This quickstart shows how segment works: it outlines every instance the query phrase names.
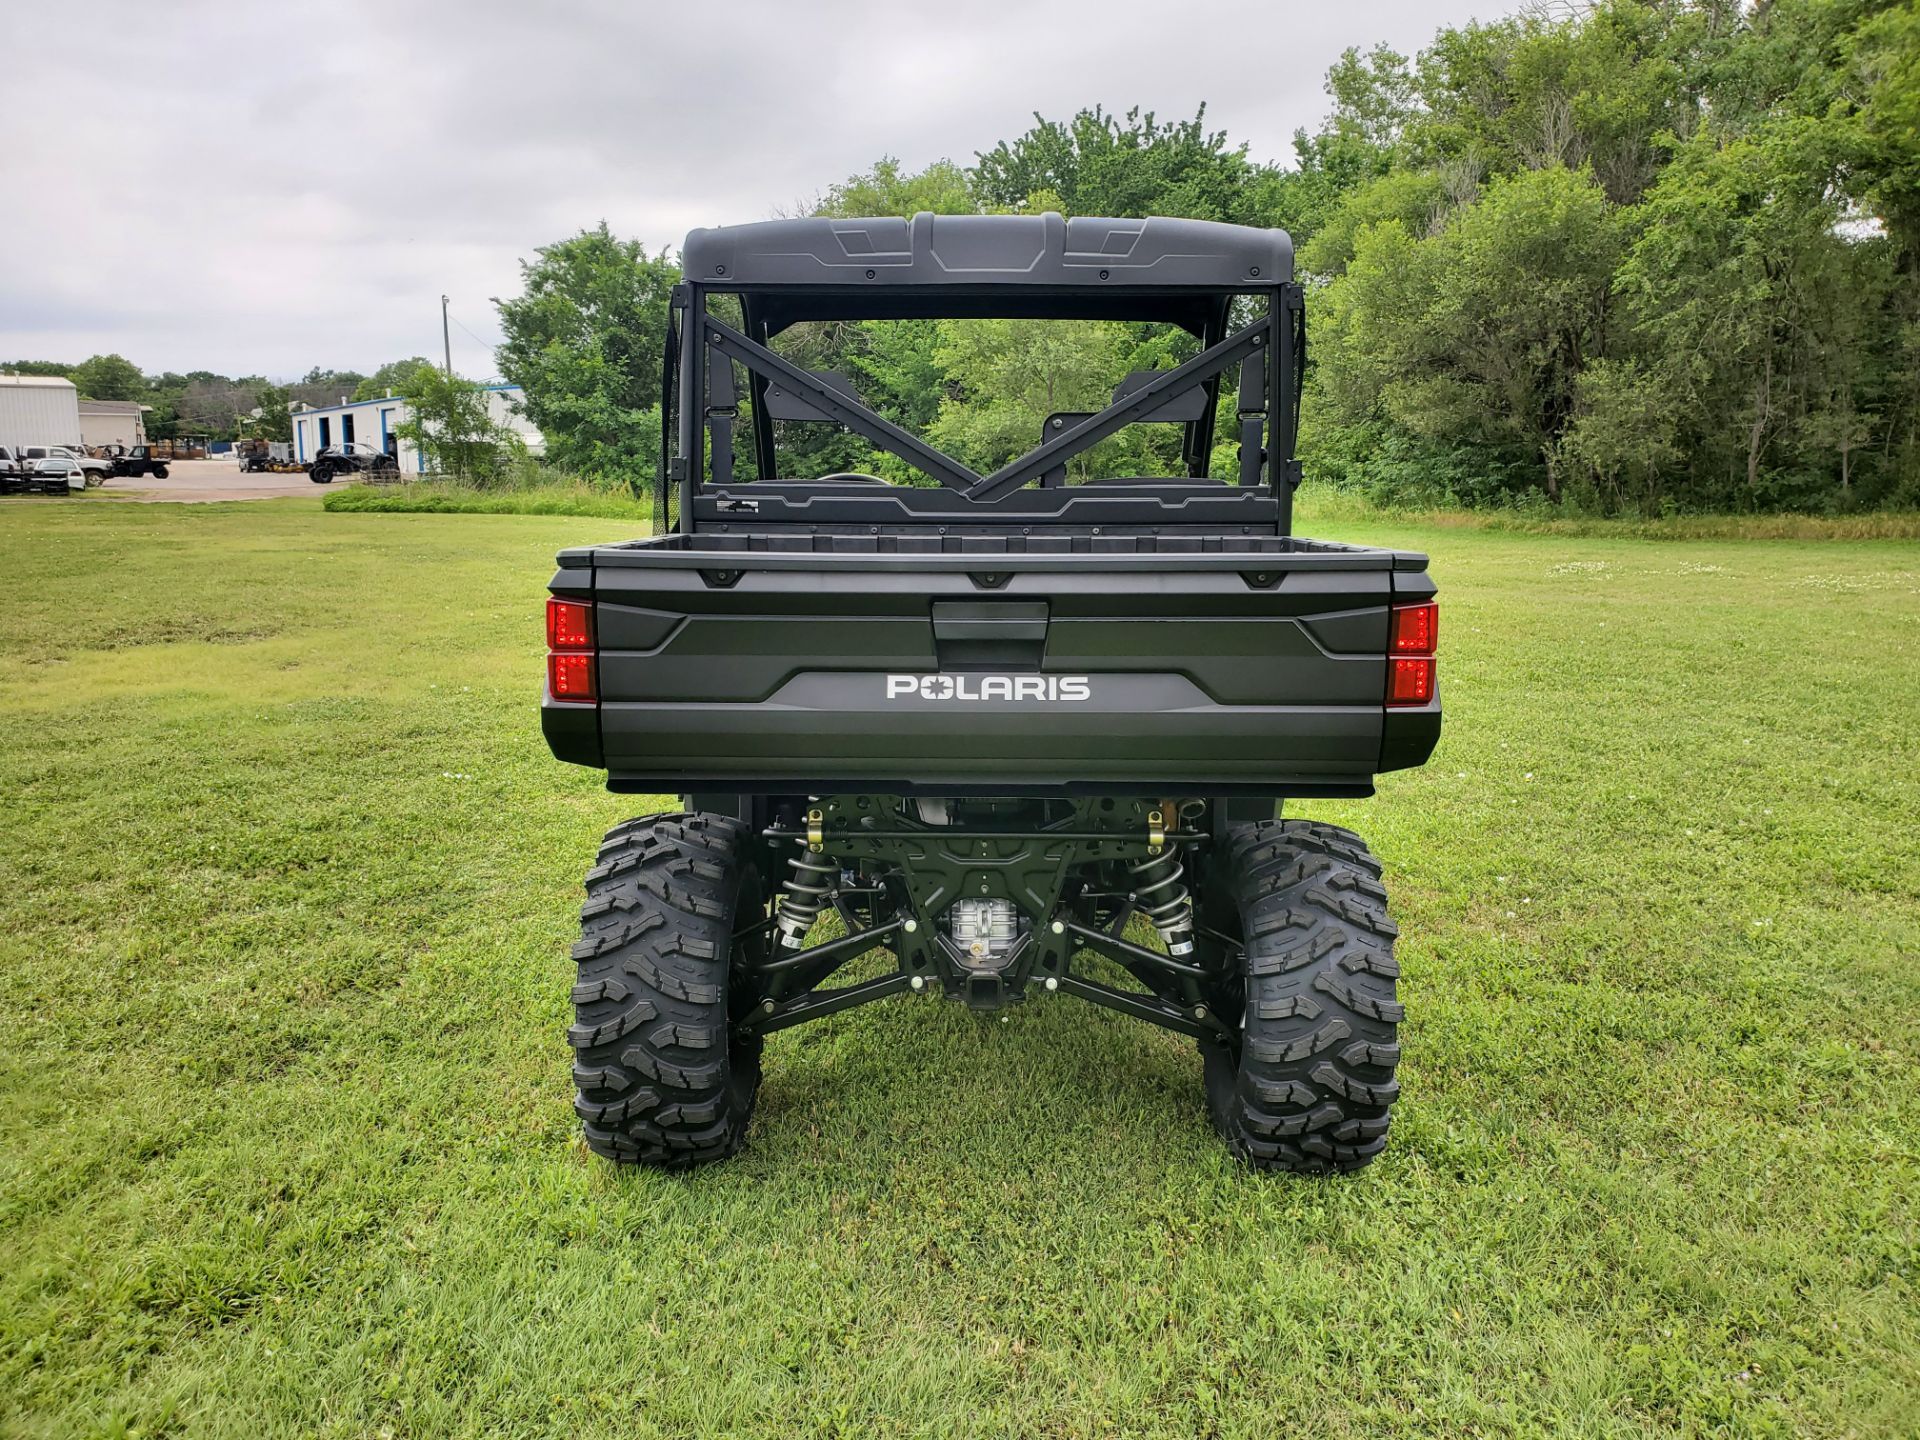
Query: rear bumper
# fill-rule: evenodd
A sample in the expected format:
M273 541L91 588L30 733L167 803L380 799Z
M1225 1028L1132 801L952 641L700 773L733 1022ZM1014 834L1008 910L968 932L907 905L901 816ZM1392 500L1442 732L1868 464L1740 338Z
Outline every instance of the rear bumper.
M610 790L647 793L716 789L772 793L995 794L1134 793L1163 786L1204 794L1367 796L1377 772L1424 764L1442 728L1439 700L1425 707L1216 705L1155 702L1154 693L1175 697L1192 687L1180 676L1109 676L1112 703L1031 709L1023 715L993 716L990 704L879 702L886 676L832 674L797 677L777 701L747 704L614 701L602 707L545 701L542 726L556 758L607 770Z

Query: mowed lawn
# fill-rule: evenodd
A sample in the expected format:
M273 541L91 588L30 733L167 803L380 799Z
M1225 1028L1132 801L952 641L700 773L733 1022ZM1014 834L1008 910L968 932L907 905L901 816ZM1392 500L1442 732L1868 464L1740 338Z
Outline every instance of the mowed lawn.
M205 508L87 500L0 504L0 1433L11 1435L1387 1436L1716 1434L1910 1436L1920 1432L1920 835L1920 544L1574 540L1362 522L1332 534L1430 550L1441 586L1446 738L1429 768L1386 777L1376 800L1297 808L1360 829L1384 858L1403 937L1404 1093L1384 1159L1353 1179L1290 1181L1236 1168L1207 1127L1191 1043L1067 999L1039 1000L1000 1021L905 997L774 1037L748 1153L689 1179L615 1172L578 1143L564 1041L578 885L606 825L650 808L548 758L537 727L541 602L555 549L629 532L608 520L324 514L309 500Z

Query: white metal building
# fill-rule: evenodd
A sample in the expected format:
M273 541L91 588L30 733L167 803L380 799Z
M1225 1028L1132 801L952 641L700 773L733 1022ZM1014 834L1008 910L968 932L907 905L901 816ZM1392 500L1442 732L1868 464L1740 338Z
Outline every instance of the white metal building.
M422 473L425 468L424 459L416 447L402 440L395 430L411 415L405 397L391 396L316 408L296 408L293 413L293 454L298 463L308 463L321 449L348 443L368 445L394 455L404 473ZM487 408L494 421L518 432L532 452L541 453L545 439L523 414L521 386L498 385L486 387Z
M150 408L135 401L105 401L82 399L78 403L78 416L82 443L87 446L117 446L129 448L147 443L143 414Z
M77 390L71 381L58 377L0 375L0 445L16 448L38 445L79 445L82 441Z

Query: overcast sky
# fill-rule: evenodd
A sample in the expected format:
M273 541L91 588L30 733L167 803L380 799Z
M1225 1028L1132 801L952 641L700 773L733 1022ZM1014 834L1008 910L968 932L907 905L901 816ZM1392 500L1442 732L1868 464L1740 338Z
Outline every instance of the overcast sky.
M439 295L452 296L454 365L467 375L490 377L498 332L490 297L517 293L520 257L601 219L656 251L696 226L767 218L890 153L914 169L943 156L960 162L1025 128L1034 109L1058 119L1095 102L1183 119L1204 99L1210 120L1263 159L1289 157L1291 133L1324 113L1323 73L1344 47L1384 42L1411 53L1440 26L1503 13L1503 0L1392 0L1198 7L1173 0L977 0L937 7L849 0L666 6L618 0L451 0L277 5L195 0L7 0L0 4L0 51L15 82L0 92L0 358L73 360L116 350L147 371L200 369L287 378L317 365L366 371L393 357L440 354Z

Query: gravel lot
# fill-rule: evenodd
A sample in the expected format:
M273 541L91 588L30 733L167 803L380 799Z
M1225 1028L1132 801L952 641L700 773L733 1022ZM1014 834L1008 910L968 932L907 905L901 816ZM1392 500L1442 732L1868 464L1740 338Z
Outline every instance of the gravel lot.
M177 502L190 503L273 498L324 493L327 487L315 486L304 473L272 474L242 474L233 458L169 462L169 474L164 480L148 476L108 480L104 486L90 493L90 497L113 497L148 502Z

